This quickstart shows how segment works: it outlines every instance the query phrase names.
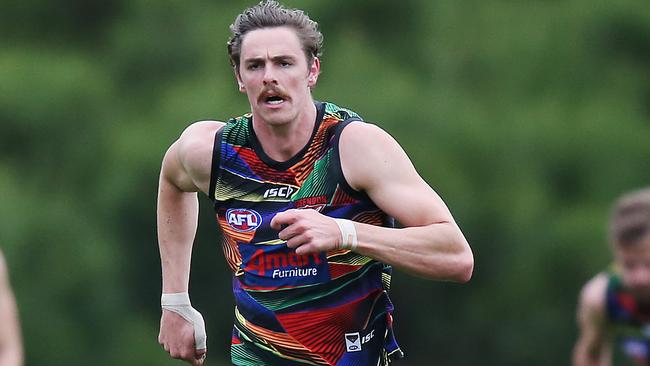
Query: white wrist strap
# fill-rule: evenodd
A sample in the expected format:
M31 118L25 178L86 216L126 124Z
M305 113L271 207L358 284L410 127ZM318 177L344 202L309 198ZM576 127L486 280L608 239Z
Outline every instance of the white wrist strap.
M191 305L188 292L182 293L163 293L161 297L161 308L176 313L192 324L194 329L195 347L197 350L206 349L207 345L207 339L204 320L201 314L195 309Z
M341 234L341 240L340 249L349 249L353 251L357 248L358 243L356 229L354 225L353 221L345 219L334 219L339 227Z

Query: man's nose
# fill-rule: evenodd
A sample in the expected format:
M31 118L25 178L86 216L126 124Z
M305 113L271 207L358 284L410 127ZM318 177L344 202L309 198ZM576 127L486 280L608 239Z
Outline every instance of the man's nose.
M274 68L272 65L268 65L270 66L265 67L263 81L264 85L273 84L277 84L277 77L276 77Z

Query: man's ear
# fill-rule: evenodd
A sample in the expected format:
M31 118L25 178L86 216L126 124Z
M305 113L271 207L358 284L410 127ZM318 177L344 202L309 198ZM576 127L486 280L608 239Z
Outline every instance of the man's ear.
M308 77L308 86L311 88L315 87L316 84L320 73L320 61L318 57L314 57L310 66Z
M241 77L237 68L235 67L233 67L234 74L238 84L239 91L243 93L247 92L246 91L245 85L243 83L241 79Z

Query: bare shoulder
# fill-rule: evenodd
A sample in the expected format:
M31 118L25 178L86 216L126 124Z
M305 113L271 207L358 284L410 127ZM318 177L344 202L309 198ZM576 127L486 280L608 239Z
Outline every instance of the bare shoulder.
M352 122L341 132L339 150L343 172L345 177L353 188L360 190L364 190L382 182L387 175L399 178L409 178L414 176L415 172L410 160L398 142L387 132L378 126L370 123L358 122Z
M605 273L600 273L588 281L583 287L580 294L580 308L593 315L602 316L605 314L605 305L606 293L609 280L609 276Z
M392 144L397 144L394 138L384 130L375 124L364 122L352 122L341 132L341 145L345 147L352 147L361 145L362 146L381 146L387 143Z
M224 122L214 121L199 121L191 124L184 130L178 140L172 145L177 151L178 157L185 167L193 167L193 165L210 158L214 143L215 133L224 126Z
M193 191L200 190L207 193L210 178L212 157L215 135L226 123L218 121L200 121L191 124L184 130L180 136L168 149L163 162L163 169L167 177L178 187L185 191Z
M215 134L218 130L224 126L225 122L207 120L203 121L194 122L185 129L178 140L181 151L189 152L195 149L202 150L208 148L211 150L213 145Z

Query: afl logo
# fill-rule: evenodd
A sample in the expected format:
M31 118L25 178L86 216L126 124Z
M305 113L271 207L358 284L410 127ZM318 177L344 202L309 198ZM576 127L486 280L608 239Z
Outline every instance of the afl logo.
M226 217L228 225L238 232L248 232L252 231L256 229L260 226L262 222L262 218L260 214L254 210L242 209L238 209L235 208L226 210Z

